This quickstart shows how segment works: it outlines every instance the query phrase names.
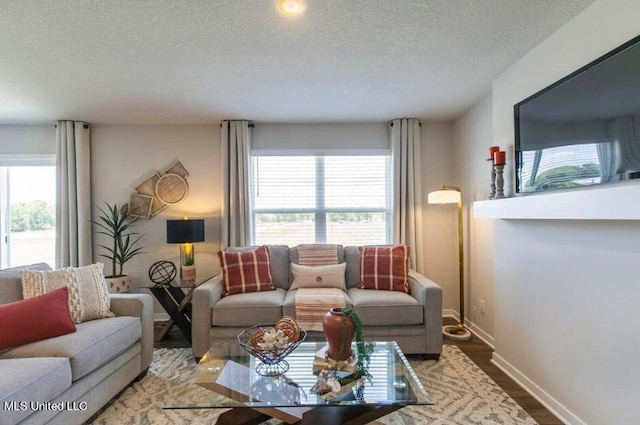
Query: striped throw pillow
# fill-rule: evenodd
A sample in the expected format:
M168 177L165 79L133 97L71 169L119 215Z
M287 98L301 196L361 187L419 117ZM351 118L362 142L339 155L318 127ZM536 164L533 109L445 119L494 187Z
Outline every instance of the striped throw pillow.
M264 245L257 248L241 252L227 252L219 251L218 254L223 274L226 295L273 290L275 289L272 279L269 254L267 246Z
M361 254L360 267L361 284L357 287L364 289L372 289L398 291L409 293L410 291L407 280L409 271L409 259L410 247L402 245L396 246L363 246L359 248Z

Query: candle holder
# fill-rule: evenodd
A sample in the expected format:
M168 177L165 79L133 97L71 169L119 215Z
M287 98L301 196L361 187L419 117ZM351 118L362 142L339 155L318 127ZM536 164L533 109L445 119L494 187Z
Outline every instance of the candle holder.
M496 183L495 185L496 177L495 168L492 157L486 160L491 162L491 175L490 192L487 198L488 199L490 200L495 198L496 192Z
M504 168L504 164L497 164L493 167L495 171L495 195L493 199L498 199L505 198L504 191L504 180L503 176Z

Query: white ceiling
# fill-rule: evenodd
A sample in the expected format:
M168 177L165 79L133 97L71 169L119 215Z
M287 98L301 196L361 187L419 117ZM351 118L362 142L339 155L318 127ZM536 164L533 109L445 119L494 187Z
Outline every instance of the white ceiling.
M492 79L594 1L581 0L306 0L307 10L301 17L287 18L276 13L273 0L1 0L0 5L0 124L46 123L61 119L84 120L93 123L169 124L188 123L212 123L227 118L242 118L262 122L369 122L409 116L431 119L452 119L490 92Z

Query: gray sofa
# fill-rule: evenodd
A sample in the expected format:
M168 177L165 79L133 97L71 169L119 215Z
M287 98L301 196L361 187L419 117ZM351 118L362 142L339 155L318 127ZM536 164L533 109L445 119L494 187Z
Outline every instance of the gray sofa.
M27 344L0 352L0 422L4 425L21 424L83 424L111 399L135 379L144 376L152 359L153 343L153 300L148 294L119 294L111 296L111 310L117 317L89 321L76 325L77 332ZM47 264L42 263L14 269L0 270L0 305L22 299L20 268L44 270L51 269Z
M338 246L338 261L346 263L347 302L353 305L364 326L365 339L381 341L396 340L405 354L423 354L430 358L438 358L442 350L442 292L439 285L412 270L409 277L410 295L401 292L370 290L357 288L360 278L360 252L357 246L345 247ZM272 278L277 290L224 296L224 284L221 274L195 288L192 300L192 345L194 357L198 358L204 355L211 345L235 341L237 336L244 328L257 324L274 323L284 315L295 317L295 290L288 290L292 281L289 264L298 262L297 248L280 245L269 245ZM320 341L324 339L323 332L308 332L307 341ZM250 248L227 248L231 251L242 251Z

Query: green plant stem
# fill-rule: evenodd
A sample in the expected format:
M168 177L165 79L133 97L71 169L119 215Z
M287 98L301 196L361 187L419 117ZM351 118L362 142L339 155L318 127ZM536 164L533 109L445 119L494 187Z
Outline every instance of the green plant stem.
M342 351L345 345L346 327L346 318L348 317L354 323L354 339L356 343L357 362L356 365L356 378L369 375L367 370L370 362L370 358L374 348L374 343L364 341L363 328L362 322L352 306L347 306L341 310L344 316L342 322L340 346L339 358L342 358Z

